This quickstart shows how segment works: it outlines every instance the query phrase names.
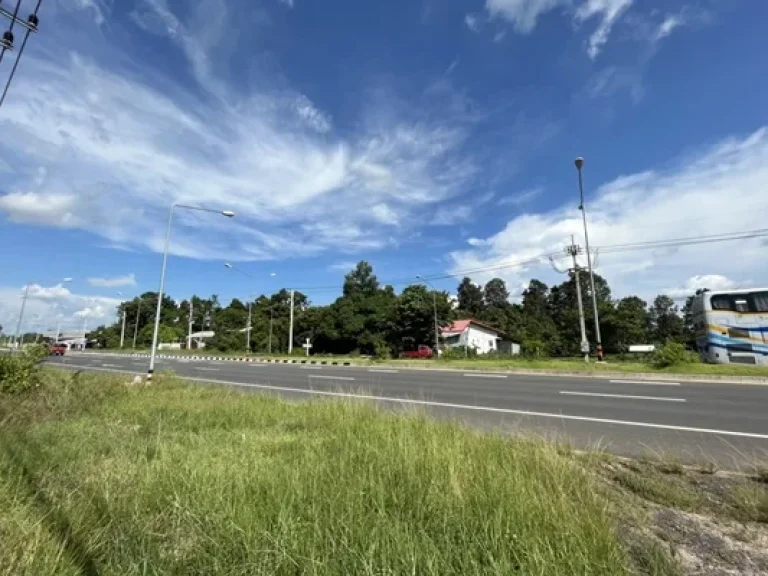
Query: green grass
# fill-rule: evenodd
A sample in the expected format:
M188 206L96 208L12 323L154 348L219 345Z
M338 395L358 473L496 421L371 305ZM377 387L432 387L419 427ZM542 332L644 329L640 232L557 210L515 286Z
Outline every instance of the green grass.
M275 398L240 394L220 388L187 387L162 374L153 388L129 388L120 377L52 372L39 390L0 401L0 574L102 574L106 575L161 574L445 574L619 575L627 573L628 560L596 478L575 459L540 441L483 434L452 423L436 422L423 415L383 412L362 403L315 402L289 403ZM650 562L661 562L653 552Z

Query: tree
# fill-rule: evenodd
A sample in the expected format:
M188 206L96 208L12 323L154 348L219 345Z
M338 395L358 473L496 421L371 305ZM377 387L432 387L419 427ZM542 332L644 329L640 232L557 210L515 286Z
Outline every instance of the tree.
M479 317L482 313L485 307L483 297L483 292L480 287L473 283L469 277L464 277L458 287L457 295L458 301L458 309L465 315L475 317Z
M523 344L528 344L523 348L536 355L561 353L560 337L557 326L552 317L550 311L548 285L538 280L532 279L528 287L523 293L523 299L521 311L522 328L519 332L520 339Z
M372 296L379 288L379 284L377 279L373 272L372 266L367 261L360 261L352 271L346 275L343 287L343 296L346 298Z
M648 327L649 322L648 318L647 303L637 296L629 296L618 301L615 312L606 318L606 350L613 352L626 352L630 345L647 343L649 338Z
M436 292L428 290L424 285L418 284L407 287L397 299L394 310L391 332L394 348L400 350L407 339L417 345L424 344L432 346L435 341L435 306L437 310L438 329L449 323L453 312L449 297L446 292Z
M650 309L649 314L650 326L652 335L655 341L659 343L665 343L669 341L674 341L681 342L684 338L684 323L678 308L670 297L666 295L658 295L655 299Z
M509 294L504 280L498 278L494 278L485 284L484 291L484 302L487 307L504 308L509 305Z

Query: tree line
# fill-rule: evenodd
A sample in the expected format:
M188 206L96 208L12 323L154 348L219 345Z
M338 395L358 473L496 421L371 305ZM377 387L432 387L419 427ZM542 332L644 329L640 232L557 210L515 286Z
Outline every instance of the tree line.
M313 353L332 354L356 353L383 356L397 353L409 346L434 343L434 308L441 328L456 319L473 318L497 328L505 339L520 343L524 354L546 356L575 356L579 354L580 340L575 280L572 275L562 283L551 287L536 279L531 280L518 303L511 303L508 289L503 279L495 278L481 286L464 277L458 285L456 302L447 291L438 291L422 284L412 284L398 294L391 285L381 285L369 263L362 261L344 278L341 296L329 305L313 305L304 293L294 293L294 347L302 354L301 344L309 337ZM207 346L222 351L250 350L260 353L287 353L291 294L283 289L271 295L262 295L251 302L251 339L243 331L248 322L248 303L235 298L224 307L216 296L191 298L193 332L211 330L216 334ZM659 295L649 304L635 295L614 300L607 280L595 273L595 288L604 349L608 353L623 353L633 344L679 342L693 348L695 344L690 318L690 297L681 311L670 296ZM118 321L90 332L87 337L103 347L119 347L122 315L126 315L125 347L131 347L135 333L137 347L150 347L158 293L147 292L118 306ZM189 324L190 300L178 302L164 294L161 306L159 341L164 342L185 341ZM588 341L595 343L591 294L587 275L581 274Z

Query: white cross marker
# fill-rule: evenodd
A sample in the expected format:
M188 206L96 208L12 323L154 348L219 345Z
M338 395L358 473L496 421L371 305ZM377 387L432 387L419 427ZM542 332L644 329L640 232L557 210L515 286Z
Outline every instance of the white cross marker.
M309 352L312 347L312 345L309 338L306 338L306 342L301 346L306 349L306 356L309 356Z

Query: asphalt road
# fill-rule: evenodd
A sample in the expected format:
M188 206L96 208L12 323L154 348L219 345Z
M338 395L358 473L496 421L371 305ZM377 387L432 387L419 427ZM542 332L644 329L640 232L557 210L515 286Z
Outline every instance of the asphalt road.
M570 442L577 448L600 448L623 455L671 455L689 462L715 461L721 466L741 468L757 461L768 462L768 386L704 383L634 381L630 379L612 380L590 377L539 376L394 368L381 368L196 361L180 359L158 359L156 370L171 369L181 376L238 388L250 392L275 393L293 398L353 396L379 402L397 409L426 409L437 416L458 418L473 426L510 432L521 430ZM68 367L145 374L149 359L141 358L70 354L50 361Z

